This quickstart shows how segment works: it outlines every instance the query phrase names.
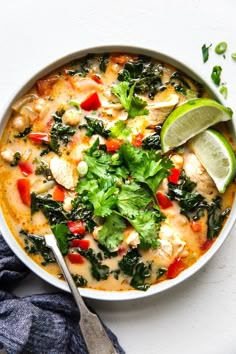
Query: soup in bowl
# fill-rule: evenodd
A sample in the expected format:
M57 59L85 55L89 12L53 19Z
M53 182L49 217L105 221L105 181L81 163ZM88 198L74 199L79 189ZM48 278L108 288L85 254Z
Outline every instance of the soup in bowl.
M217 97L196 75L174 60L157 53L142 49L110 47L89 50L71 55L53 64L27 83L12 101L2 120L0 196L2 213L1 219L3 236L19 258L37 274L50 283L64 290L68 290L60 270L51 251L45 245L44 234L53 233L73 277L83 296L100 299L116 300L136 298L160 292L182 281L201 268L220 246L234 223L232 211L235 192L234 176L235 172L234 141L229 124L225 122L232 119L232 111L217 102ZM207 143L211 137L217 148L226 152L230 171L225 178L215 176L215 164L212 160L212 148L201 153L205 134ZM223 157L218 154L219 164ZM207 154L207 160L200 157Z

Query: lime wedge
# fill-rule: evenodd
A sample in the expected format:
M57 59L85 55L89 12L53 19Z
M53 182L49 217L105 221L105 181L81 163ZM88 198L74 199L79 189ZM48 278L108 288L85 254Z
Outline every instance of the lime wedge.
M224 136L218 132L212 129L207 129L207 130L199 134L193 138L189 142L190 146L197 157L201 163L208 173L212 178L215 183L217 188L220 193L224 193L228 185L233 179L235 175L236 171L236 160L235 155L232 148L230 144Z
M200 98L198 99L193 99L181 105L174 110L170 114L163 124L161 132L161 142L162 150L164 153L172 149L181 145L194 136L198 134L214 124L224 121L231 120L233 113L231 109L224 106L213 100L206 98Z

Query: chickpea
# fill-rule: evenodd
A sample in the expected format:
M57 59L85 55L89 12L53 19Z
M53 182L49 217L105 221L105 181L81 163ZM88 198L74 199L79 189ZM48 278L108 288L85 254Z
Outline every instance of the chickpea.
M19 132L23 132L29 125L29 119L26 117L20 116L18 116L14 118L13 123L13 128L15 129Z
M3 159L5 161L9 163L12 163L14 159L14 154L12 150L11 149L7 149L1 152L1 156Z
M174 164L177 169L178 167L180 170L183 166L184 160L182 156L177 154L173 155L170 158Z
M63 204L63 209L66 211L71 211L72 209L72 203L71 203L73 199L74 198L68 197L66 197Z
M81 120L81 112L73 109L66 111L63 116L63 119L64 123L69 125L72 126L79 124Z

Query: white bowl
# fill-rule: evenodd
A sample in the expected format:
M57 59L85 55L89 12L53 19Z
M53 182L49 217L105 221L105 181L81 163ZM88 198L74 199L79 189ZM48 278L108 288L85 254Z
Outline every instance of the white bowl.
M127 52L147 55L172 65L204 85L212 97L225 105L225 103L212 84L207 83L196 73L182 63L162 53L144 48L125 46L109 46L104 46L85 49L68 55L50 64L32 77L21 87L17 89L16 93L9 102L3 114L0 118L0 137L11 114L11 106L14 101L26 93L35 83L38 79L48 74L55 69L75 59L90 53L119 52ZM104 300L128 300L146 297L155 294L160 293L182 282L191 276L204 266L212 257L222 245L229 233L236 219L236 199L234 201L231 212L225 224L216 240L210 249L195 263L190 267L179 274L176 278L164 281L152 286L145 292L136 290L122 291L106 291L84 288L80 288L81 295L88 298ZM13 251L24 264L40 277L52 285L65 291L69 291L67 283L51 275L33 261L18 244L9 229L4 218L3 213L0 213L0 229L5 240ZM233 120L228 123L235 137L236 125Z

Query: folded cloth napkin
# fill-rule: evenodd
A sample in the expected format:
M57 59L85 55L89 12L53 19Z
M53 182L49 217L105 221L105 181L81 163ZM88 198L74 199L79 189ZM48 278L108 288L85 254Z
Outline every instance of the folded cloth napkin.
M13 253L0 235L0 349L4 348L9 354L75 354L86 354L87 350L80 330L79 323L80 314L71 295L64 293L55 293L29 296L22 298L18 298L10 292L16 281L22 279L27 275L29 271ZM124 350L121 348L115 335L104 325L104 327L112 341L117 353L124 354Z

